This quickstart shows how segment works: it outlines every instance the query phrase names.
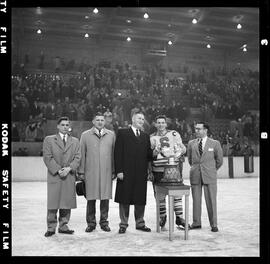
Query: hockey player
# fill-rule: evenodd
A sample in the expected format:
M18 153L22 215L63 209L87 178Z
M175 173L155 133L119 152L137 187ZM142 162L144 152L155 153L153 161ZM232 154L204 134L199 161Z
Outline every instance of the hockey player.
M181 136L177 131L173 130L167 130L167 124L165 115L160 115L156 117L156 125L157 131L150 135L151 148L153 149L153 154L155 162L152 162L150 170L153 176L153 188L155 183L159 182L162 177L163 177L164 167L162 164L166 165L169 156L174 156L175 161L179 162L180 174L182 178L182 166L183 156L186 152L186 148L182 142ZM185 221L182 216L183 216L182 197L174 197L174 209L176 217L176 225L181 228L185 228ZM165 226L167 217L166 212L166 195L160 197L160 224L162 231L166 230ZM155 163L159 162L158 166L155 166ZM156 197L155 188L154 190L154 194Z

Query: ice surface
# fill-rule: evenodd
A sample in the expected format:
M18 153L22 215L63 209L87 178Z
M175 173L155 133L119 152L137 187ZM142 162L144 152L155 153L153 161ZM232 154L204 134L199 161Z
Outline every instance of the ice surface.
M77 209L72 209L69 227L75 230L74 235L57 234L49 238L43 237L46 230L46 182L12 182L12 256L19 256L259 256L259 178L255 177L224 179L218 179L218 224L219 232L215 233L211 232L207 215L204 196L202 200L202 230L189 230L189 240L184 240L184 231L176 228L173 235L173 241L168 240L168 231L156 233L155 203L153 192L152 183L148 182L147 204L145 211L145 224L153 230L149 234L135 229L133 205L130 210L129 226L125 234L118 234L119 222L118 204L110 200L109 223L112 231L107 233L101 230L99 226L91 233L85 233L86 224L85 220L86 204L84 197L77 197ZM192 221L192 197L190 196L189 220ZM99 221L99 201L97 201L97 222ZM113 196L116 182L114 180L113 189ZM189 184L189 180L185 180L185 184Z

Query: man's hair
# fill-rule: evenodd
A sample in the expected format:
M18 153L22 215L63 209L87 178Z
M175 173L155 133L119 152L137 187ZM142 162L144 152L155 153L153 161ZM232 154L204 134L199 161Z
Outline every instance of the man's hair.
M157 122L157 119L164 119L166 123L167 121L167 117L164 115L158 115L157 117L156 115L155 122Z
M104 118L104 113L100 112L96 112L94 116L93 117L94 120L97 116L103 116Z
M62 121L70 121L68 117L66 116L65 116L58 118L57 123L58 126Z
M205 129L209 130L207 131L210 132L210 126L208 125L209 124L203 121L197 121L196 124L203 124L204 129Z
M135 115L140 114L144 115L144 113L140 110L136 110L132 113L132 117Z

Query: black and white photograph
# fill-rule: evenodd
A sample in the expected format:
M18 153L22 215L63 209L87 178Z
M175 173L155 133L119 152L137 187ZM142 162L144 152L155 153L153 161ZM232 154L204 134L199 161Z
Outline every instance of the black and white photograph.
M1 3L0 14L9 23L1 22L1 69L8 71L2 75L8 80L3 88L7 97L1 96L2 103L10 98L10 107L1 109L2 147L1 167L2 175L2 202L1 209L2 243L1 252L8 257L227 257L269 257L269 250L264 249L269 242L266 212L269 208L268 180L260 177L268 178L263 151L268 147L269 105L266 108L269 92L269 40L265 32L270 29L266 17L269 12L269 3L256 1L236 6L208 6L189 4L182 6L149 6L139 1L114 6L96 5L90 2L80 6L51 6L39 4L28 6L7 0Z

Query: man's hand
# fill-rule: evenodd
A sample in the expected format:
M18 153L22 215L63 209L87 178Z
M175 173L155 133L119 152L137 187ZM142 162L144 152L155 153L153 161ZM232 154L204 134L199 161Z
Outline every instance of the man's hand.
M157 156L158 155L160 151L156 148L153 150L153 156Z
M59 170L58 173L60 177L60 178L64 178L65 177L64 172L64 168L63 168Z
M124 176L125 175L121 172L122 173L117 173L117 177L119 180L123 180Z
M152 172L152 170L151 172L149 169L148 174L147 180L153 182L154 178L154 176Z
M77 180L80 181L84 181L85 179L85 174L83 173L78 173L77 176Z
M69 167L65 167L63 168L58 172L61 178L62 178L66 177L71 170L71 168Z

